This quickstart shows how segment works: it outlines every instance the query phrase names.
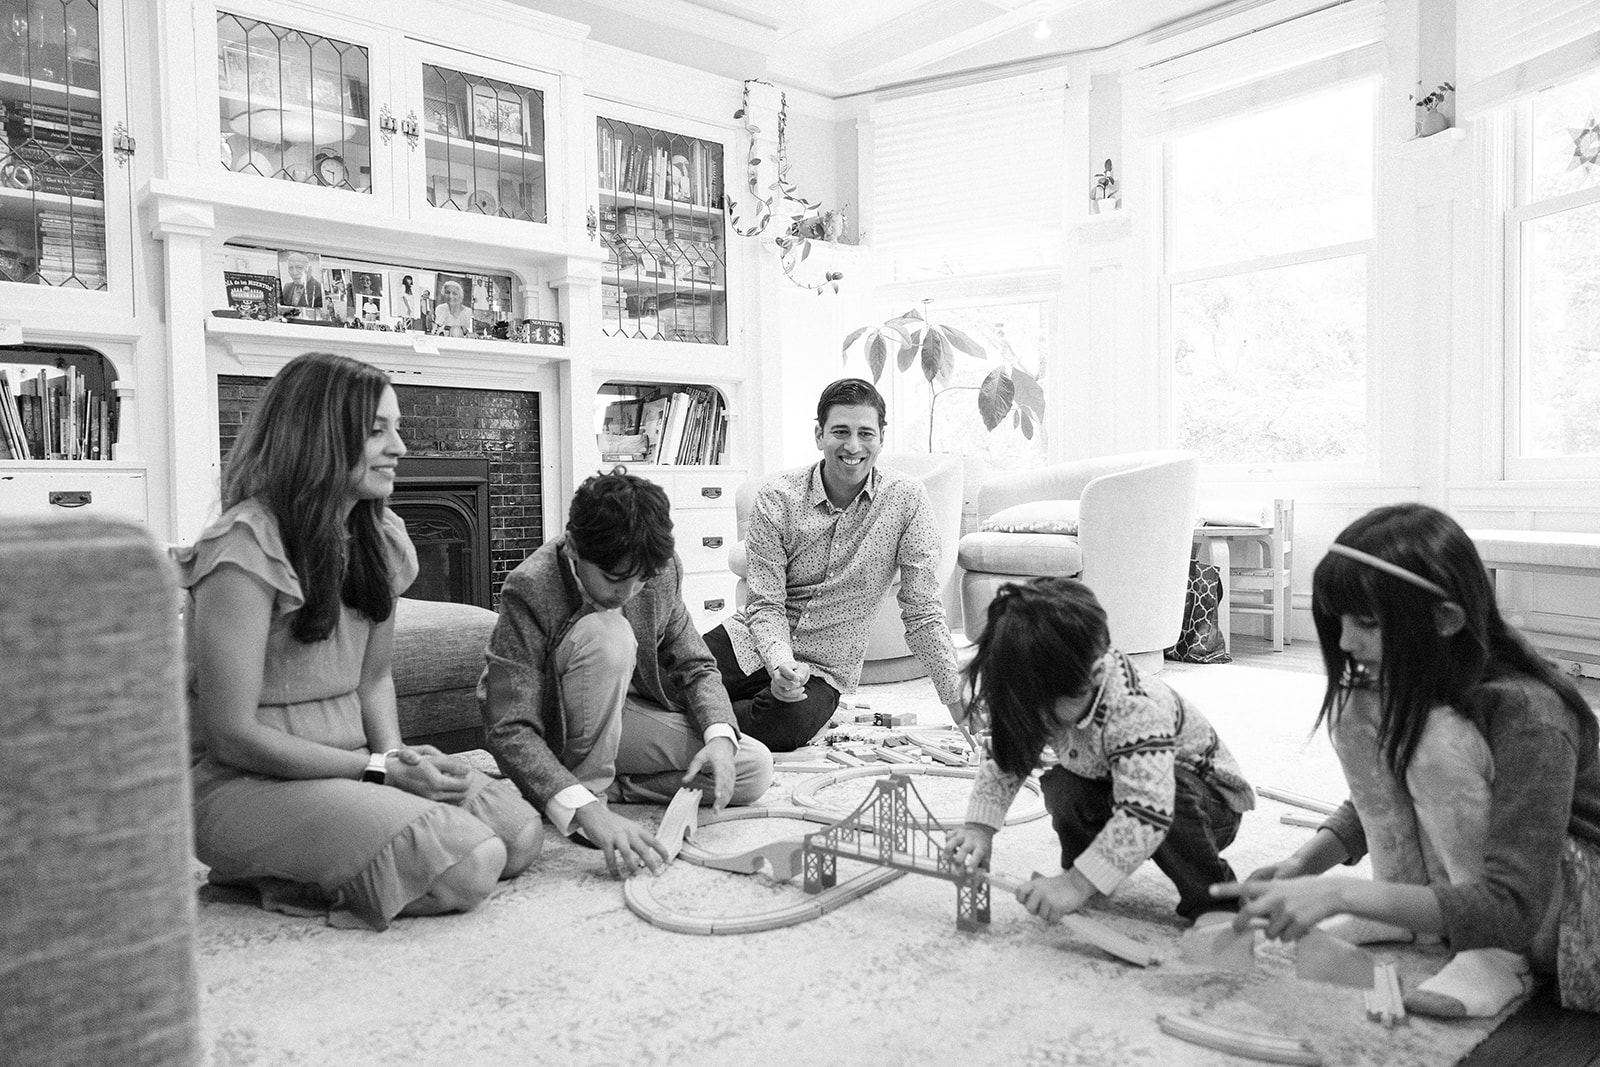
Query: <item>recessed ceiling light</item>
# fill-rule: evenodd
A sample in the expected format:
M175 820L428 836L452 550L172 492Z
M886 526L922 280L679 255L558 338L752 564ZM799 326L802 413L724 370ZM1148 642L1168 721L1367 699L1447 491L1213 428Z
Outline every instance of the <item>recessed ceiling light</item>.
M1033 37L1039 40L1043 40L1049 37L1051 33L1050 27L1045 19L1040 19L1033 30Z

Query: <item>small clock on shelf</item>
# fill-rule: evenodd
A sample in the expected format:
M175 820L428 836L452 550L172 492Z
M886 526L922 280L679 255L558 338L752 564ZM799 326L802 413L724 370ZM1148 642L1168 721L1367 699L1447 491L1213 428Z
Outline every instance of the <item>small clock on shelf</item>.
M349 178L349 169L343 157L332 150L324 149L316 154L313 161L313 169L317 181L324 186L336 187L348 184Z

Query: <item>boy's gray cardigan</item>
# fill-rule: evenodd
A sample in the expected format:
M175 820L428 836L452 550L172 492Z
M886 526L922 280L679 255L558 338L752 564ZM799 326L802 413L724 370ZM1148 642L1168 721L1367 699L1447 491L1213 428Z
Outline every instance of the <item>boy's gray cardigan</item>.
M486 650L486 666L476 689L490 749L502 771L541 811L554 795L578 782L559 759L565 744L566 713L554 668L555 652L576 620L594 610L585 601L571 568L560 552L567 539L564 534L543 545L509 575L502 589L499 617ZM682 564L675 554L671 564L646 582L640 592L621 609L632 628L639 648L631 688L662 707L689 715L701 732L714 722L728 723L738 736L737 722L715 661L692 622L681 597ZM499 666L505 683L490 693L489 666Z

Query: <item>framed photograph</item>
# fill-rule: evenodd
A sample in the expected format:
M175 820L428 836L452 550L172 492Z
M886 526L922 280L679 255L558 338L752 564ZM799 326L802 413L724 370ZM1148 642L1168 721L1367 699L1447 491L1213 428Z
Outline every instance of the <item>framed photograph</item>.
M390 309L395 317L397 329L412 329L421 316L421 299L419 286L428 284L429 280L425 275L409 270L393 270L388 273L388 281L390 297Z
M492 141L523 147L526 142L526 128L521 97L513 90L498 91L487 85L473 86L473 124L472 135L475 139Z
M279 251L278 264L278 275L280 286L279 305L283 308L296 308L295 316L305 318L323 318L321 312L325 305L321 276L320 255L294 250Z
M425 97L425 122L428 130L438 135L453 138L460 138L464 136L462 124L461 107L454 101L446 99Z
M471 336L474 332L474 315L472 305L472 282L470 276L440 272L437 276L437 285L432 313L434 333L455 336Z
M351 320L351 293L354 286L352 269L346 268L324 268L323 273L323 282L325 293L326 307L333 321L345 323Z
M356 316L369 326L387 320L384 296L384 274L380 272L362 271L357 270L352 273L354 290L351 297L352 307Z

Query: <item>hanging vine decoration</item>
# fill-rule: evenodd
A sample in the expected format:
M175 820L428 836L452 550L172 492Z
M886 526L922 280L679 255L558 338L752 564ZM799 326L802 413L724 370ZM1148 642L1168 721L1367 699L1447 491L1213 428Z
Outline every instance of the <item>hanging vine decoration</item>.
M742 105L733 118L742 120L749 139L746 180L750 202L742 206L731 194L726 199L730 226L739 237L759 237L780 219L783 232L774 239L784 274L793 284L820 294L828 289L837 292L843 272L828 271L819 283L807 283L793 276L796 269L812 252L812 231L820 227L829 240L835 240L843 219L839 212L820 213L820 202L809 201L800 195L789 177L790 166L787 150L787 94L778 91L775 152L764 157L760 154L757 139L764 129L756 123L751 102L751 85L760 85L777 92L774 86L758 79L746 79L743 84ZM769 163L774 171L772 181L762 184L762 166ZM743 221L749 214L754 216L748 224Z

